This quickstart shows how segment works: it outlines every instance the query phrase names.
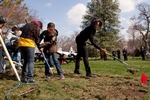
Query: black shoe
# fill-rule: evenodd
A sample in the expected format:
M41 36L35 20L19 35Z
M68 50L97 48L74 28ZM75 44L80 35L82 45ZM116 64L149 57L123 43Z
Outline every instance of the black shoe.
M21 82L22 82L26 83L27 81L27 79L25 78L21 78Z
M78 71L74 71L74 74L82 74Z
M87 77L96 78L94 75L90 74L86 74Z
M28 78L27 83L35 83L35 80L31 79L29 79Z

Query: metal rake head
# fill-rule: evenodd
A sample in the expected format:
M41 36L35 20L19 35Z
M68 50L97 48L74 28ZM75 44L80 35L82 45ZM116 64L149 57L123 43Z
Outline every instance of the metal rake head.
M127 72L129 72L133 74L136 72L139 72L139 69L129 68L128 67Z

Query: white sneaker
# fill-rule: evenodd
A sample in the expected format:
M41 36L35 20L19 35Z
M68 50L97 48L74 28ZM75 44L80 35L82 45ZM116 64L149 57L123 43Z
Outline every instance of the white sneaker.
M64 75L62 73L60 76L60 79L65 79Z

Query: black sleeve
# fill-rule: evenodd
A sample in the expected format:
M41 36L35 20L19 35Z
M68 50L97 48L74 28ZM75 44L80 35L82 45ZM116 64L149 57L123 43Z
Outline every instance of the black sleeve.
M23 26L18 29L21 31L23 31L23 27L25 26Z
M58 36L58 30L55 29L56 32L56 36Z
M44 42L40 44L40 48L42 48L46 46L51 45L51 42L49 41L45 42ZM47 31L43 31L40 35L40 43L46 36L45 35Z
M43 31L40 35L40 43L43 39L43 33L44 33Z
M93 38L93 34L90 34L89 39L92 45L96 48L100 50L100 48L95 42Z
M35 37L35 42L38 48L39 48L40 44L40 31L41 30L37 29L37 33Z

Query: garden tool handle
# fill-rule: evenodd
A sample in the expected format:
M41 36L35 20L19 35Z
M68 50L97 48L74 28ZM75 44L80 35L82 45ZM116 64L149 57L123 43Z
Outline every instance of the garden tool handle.
M106 55L110 55L110 52L109 54L106 50L105 53Z
M126 65L127 66L129 65L123 61L122 60L117 58L118 57L115 57L111 54L106 51L105 53L113 58L114 58L118 61Z
M46 58L46 57L43 51L41 52L43 57L44 57L45 62L49 68L49 69L51 73L52 75L53 73L53 72L51 68L50 69L50 65Z
M104 49L100 48L100 51L104 52L106 55L111 55Z
M0 41L3 48L6 54L6 56L7 56L10 63L14 71L19 82L21 81L21 80L18 73L17 72L17 71L13 62L7 49L1 35L0 36ZM9 13L6 18L9 18L16 6L15 4ZM2 34L2 31L0 31L1 33L0 34ZM0 30L2 30L1 28Z

